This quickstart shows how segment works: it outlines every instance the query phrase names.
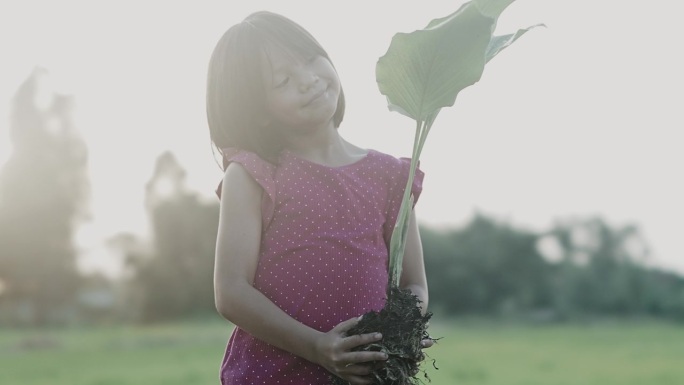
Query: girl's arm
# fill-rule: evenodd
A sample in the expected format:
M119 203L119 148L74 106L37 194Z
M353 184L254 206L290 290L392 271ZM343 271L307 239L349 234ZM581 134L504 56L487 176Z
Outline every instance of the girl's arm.
M424 264L422 244L414 210L412 211L407 232L407 237L404 256L402 264L402 274L400 278L400 287L410 289L421 301L421 306L423 314L427 311L428 301L428 288Z
M407 234L407 237L404 256L402 263L402 274L400 280L400 287L409 289L419 298L422 314L426 314L428 303L428 288L424 264L422 244L416 219L415 212L412 210ZM434 340L430 339L426 339L420 342L423 348L429 348L434 344Z
M288 315L253 286L253 282L258 261L261 238L261 202L263 190L241 165L232 162L226 169L222 187L214 276L215 302L218 312L226 319L261 340L322 366L328 370L353 384L367 384L371 381L365 376L371 372L366 365L352 365L372 361L386 360L387 356L380 352L350 352L351 348L380 340L378 335L370 334L346 336L345 332L357 322L356 318L343 322L325 334L303 324Z

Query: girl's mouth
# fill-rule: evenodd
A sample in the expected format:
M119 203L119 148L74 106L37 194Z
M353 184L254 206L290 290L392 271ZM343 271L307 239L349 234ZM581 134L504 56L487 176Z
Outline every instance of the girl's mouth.
M312 96L304 105L304 107L306 107L315 102L322 96L323 96L326 90L325 88L323 89Z

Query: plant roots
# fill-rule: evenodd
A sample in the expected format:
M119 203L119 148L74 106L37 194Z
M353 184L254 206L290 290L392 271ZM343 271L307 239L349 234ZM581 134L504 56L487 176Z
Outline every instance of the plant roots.
M427 331L428 322L433 313L428 312L422 316L418 298L410 290L391 287L389 293L388 298L384 308L378 312L371 311L363 315L362 319L346 334L350 335L380 332L384 338L380 341L359 347L353 350L366 351L383 351L389 356L386 361L373 362L372 372L370 376L374 379L372 385L416 385L424 382L417 376L421 371L419 365L425 358L421 345L422 340L431 339ZM349 385L345 380L332 375L332 385ZM423 371L425 378L429 381L427 374Z

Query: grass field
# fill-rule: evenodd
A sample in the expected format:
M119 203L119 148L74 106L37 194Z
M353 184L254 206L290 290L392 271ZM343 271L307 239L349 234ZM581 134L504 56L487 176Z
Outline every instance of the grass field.
M433 336L443 337L428 353L440 370L433 369L430 359L424 366L434 385L464 385L684 385L684 327L650 322L538 327L494 324L465 324L433 321L431 328ZM0 330L0 385L217 385L218 365L231 327L224 323L212 321L139 327L120 327L57 331L35 330Z

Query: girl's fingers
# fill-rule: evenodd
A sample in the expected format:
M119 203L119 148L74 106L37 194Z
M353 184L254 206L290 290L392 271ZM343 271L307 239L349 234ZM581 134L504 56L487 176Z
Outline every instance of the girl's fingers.
M356 347L381 340L382 338L381 333L368 333L366 334L361 334L348 336L343 339L342 346L343 350L350 350Z
M388 359L388 355L384 352L372 351L354 351L344 354L344 362L348 362L347 367L356 366L353 364L359 364L374 361L384 361Z
M371 369L369 365L357 364L350 363L345 365L344 369L338 373L339 376L347 381L353 385L364 385L372 383L372 379L367 375L371 373Z
M344 379L353 385L367 385L372 383L372 381L370 378L362 376L355 376L351 375L353 376L345 376Z
M345 332L350 329L359 322L359 321L361 317L356 317L358 318L352 318L342 322L335 326L332 330L339 332Z
M349 364L345 366L345 372L352 375L359 376L365 376L371 373L371 367L370 365L358 364Z

